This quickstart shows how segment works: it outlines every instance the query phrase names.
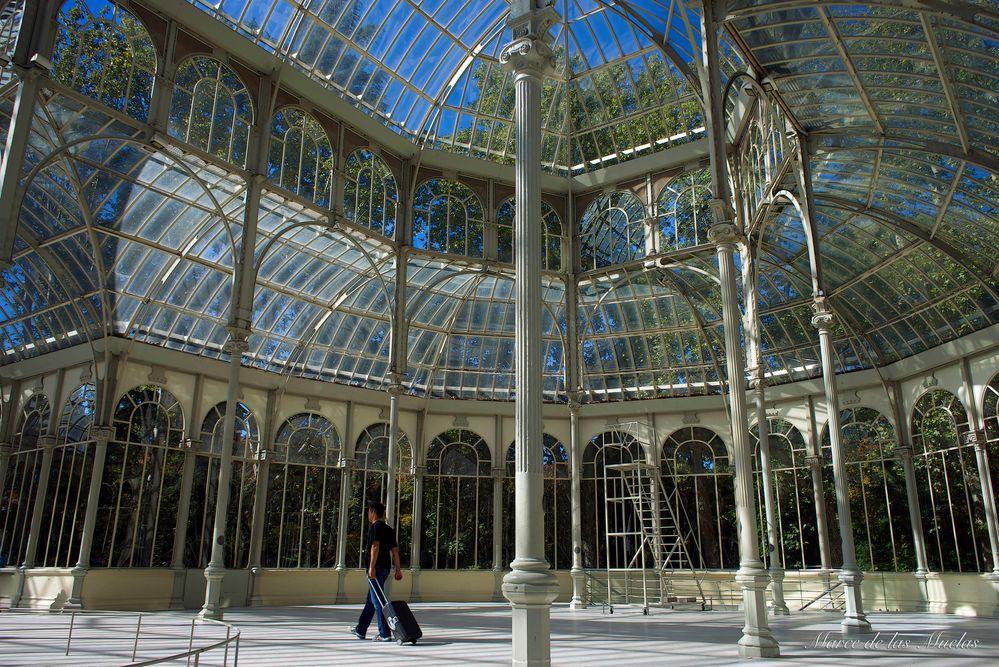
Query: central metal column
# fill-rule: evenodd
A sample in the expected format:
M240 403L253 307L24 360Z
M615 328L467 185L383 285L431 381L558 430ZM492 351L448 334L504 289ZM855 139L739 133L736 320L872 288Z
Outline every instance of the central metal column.
M512 0L508 23L514 40L503 49L500 60L512 71L515 85L516 164L515 171L515 318L516 458L516 545L512 571L504 577L503 592L512 605L512 665L550 665L550 607L559 590L558 580L550 570L544 554L543 476L542 371L544 364L541 346L542 305L541 288L541 159L541 101L543 80L546 73L554 70L554 56L548 44L548 29L558 17L544 0Z
M570 608L574 609L585 608L587 604L585 593L585 573L583 569L582 550L581 489L581 480L582 468L581 464L582 452L579 440L579 422L580 392L569 392L568 399L568 407L570 415L570 432L571 530L572 552L571 576L573 588Z
M739 309L735 276L734 251L741 237L736 226L725 221L731 219L727 202L716 199L710 201L715 222L709 229L709 240L717 246L723 310L723 320L732 432L735 474L734 486L739 530L740 567L736 575L736 581L742 589L745 620L742 637L739 642L739 652L742 657L778 657L780 653L778 642L772 636L768 623L765 602L765 592L769 579L759 555L751 450L749 440L745 390L745 372L741 346Z
M232 454L234 437L236 404L239 400L240 374L242 355L248 348L247 340L250 331L229 327L230 339L225 347L230 357L226 409L223 421L223 432L221 446L220 467L214 519L211 559L204 573L207 582L205 602L199 614L204 618L221 619L223 615L221 603L222 593L222 583L225 571L225 539L227 527L227 516L232 474Z
M845 616L841 623L841 629L844 634L870 633L872 629L863 611L861 588L863 577L857 566L850 504L848 494L848 480L841 440L839 409L831 335L834 318L825 301L825 297L816 297L814 307L815 313L811 322L819 332L823 382L828 413L828 429L830 438L839 526L842 548L843 564L839 579L843 585L845 597Z
M767 541L767 552L769 556L769 569L772 587L772 612L776 615L789 615L789 610L783 596L784 571L782 550L778 545L777 521L773 498L773 483L770 458L769 441L769 425L766 413L765 400L765 390L766 382L760 367L753 369L751 383L754 390L760 448L761 479L763 488Z

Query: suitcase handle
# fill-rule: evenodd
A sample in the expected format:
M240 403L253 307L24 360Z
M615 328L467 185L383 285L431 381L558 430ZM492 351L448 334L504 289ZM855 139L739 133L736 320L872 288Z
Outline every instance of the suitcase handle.
M379 580L368 578L369 587L375 594L375 598L383 609L388 603L387 597L381 585L378 581Z

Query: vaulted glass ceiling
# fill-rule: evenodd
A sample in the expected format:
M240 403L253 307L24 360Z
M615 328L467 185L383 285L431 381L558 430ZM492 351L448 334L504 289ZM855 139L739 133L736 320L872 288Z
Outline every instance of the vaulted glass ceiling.
M342 94L349 101L403 135L424 145L506 163L514 161L513 80L498 60L502 48L512 40L505 23L509 4L503 0L316 0L307 3L284 0L188 0L200 8ZM549 30L557 60L556 71L545 82L543 104L543 164L554 173L580 173L703 137L696 69L699 52L699 16L682 0L607 3L594 0L555 0L553 5L562 19ZM726 42L726 72L742 67L736 52Z
M946 15L929 3L730 2L724 38L726 76L752 66L787 117L784 136L802 129L814 196L813 224L823 271L823 286L839 319L834 336L839 371L885 365L999 322L999 14L991 3L950 3ZM2 363L11 363L110 335L225 358L234 252L241 240L250 187L229 133L208 130L203 145L192 138L201 128L148 142L152 51L155 43L126 21L131 43L139 45L127 95L114 95L114 82L73 61L78 77L70 82L57 70L38 99L23 168L24 200L12 265L1 274ZM341 188L307 174L309 189L287 184L303 175L301 164L264 186L256 251L258 265L247 363L268 371L382 389L390 382L392 306L402 297L408 356L403 385L413 396L507 400L513 397L513 268L496 253L486 186L468 178L461 192L479 208L440 208L477 250L464 257L431 248L403 247L385 228L399 230L408 218L398 209L399 184L358 193L394 178L386 161L376 166L377 148L359 155L332 178ZM611 262L573 268L583 213L549 194L564 244L572 236L577 245L544 275L544 387L547 400L564 401L574 382L588 401L719 394L726 361L722 355L721 305L713 247L703 245L703 229L673 246L657 230L703 226L705 187L697 188L696 166L667 183L621 186L637 204L607 213L609 237L622 237L626 252ZM511 162L512 90L497 51L507 40L504 1L227 0L192 4L290 62L421 147ZM545 84L545 157L550 171L565 175L594 171L590 178L600 183L604 167L700 137L698 10L677 0L612 2L558 0L562 20L551 29L560 67ZM796 207L771 199L762 183L750 211L750 239L759 262L760 363L776 383L817 377L817 336L810 323L813 288L805 226ZM24 3L8 2L0 13L0 45L8 54ZM0 84L0 136L13 110L16 82L7 66ZM253 119L252 94L239 90L233 117ZM348 202L347 220L330 225L337 215L326 206L335 194ZM319 174L343 150L330 132ZM768 160L793 159L798 149L786 144ZM657 210L660 193L669 189L673 206ZM98 12L104 0L70 0ZM661 257L664 268L648 270L648 255ZM790 169L780 185L798 191ZM414 190L429 176L416 171Z

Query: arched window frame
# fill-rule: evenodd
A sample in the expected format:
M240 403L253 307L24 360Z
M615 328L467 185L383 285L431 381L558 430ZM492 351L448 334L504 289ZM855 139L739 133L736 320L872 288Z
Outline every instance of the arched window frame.
M710 429L699 426L687 426L673 432L663 442L660 460L660 469L668 493L675 491L678 495L677 510L680 527L684 534L691 533L695 539L687 541L688 551L695 567L716 569L737 567L739 561L737 540L733 476L730 470L728 453L720 436ZM682 456L684 452L694 453L699 450L703 454L699 460Z
M395 176L383 159L365 147L354 151L347 157L344 167L344 215L350 221L391 238L395 235L399 204L399 192Z
M543 227L542 248L544 259L543 267L549 271L563 271L562 260L563 236L563 228L561 220L554 208L546 201L542 199L541 203ZM502 262L514 263L514 245L515 199L511 197L503 201L498 208L496 220L497 230L497 259Z
M957 396L943 389L931 389L920 396L912 406L911 431L913 443L913 464L916 472L924 534L927 538L927 557L933 571L988 571L992 565L973 444L965 442L964 436L971 428L967 411Z
M59 424L43 515L42 532L37 556L39 564L48 567L73 567L77 561L88 497L89 484L93 471L94 448L90 432L94 421L96 405L96 385L87 383L76 388L65 403Z
M621 463L642 462L646 460L643 446L637 438L625 432L612 430L594 436L587 444L582 456L581 479L582 562L584 568L603 568L608 566L607 557L608 546L606 536L607 530L605 512L607 484L619 483L620 477L616 472L606 470L607 465ZM626 562L615 559L610 564L615 567L626 565L627 557L620 554Z
M413 235L413 246L417 248L472 257L483 257L484 210L478 196L465 184L443 178L434 178L424 182L417 190L414 198Z
M217 60L197 54L185 60L177 69L169 114L169 134L174 137L217 158L245 167L250 132L254 119L254 109L251 95L239 77L231 68Z
M585 271L598 269L639 259L646 255L646 215L644 205L632 192L616 191L600 195L587 206L579 222L580 238L581 270Z
M656 204L661 251L666 252L687 248L708 243L707 231L713 220L707 203L713 197L710 185L710 174L706 168L693 171L686 172L674 178L662 188Z
M202 421L200 437L194 444L194 464L191 503L189 512L184 560L187 567L202 569L208 565L211 555L225 413L228 405L223 401L210 409ZM260 454L260 433L255 415L245 403L237 402L232 447L232 473L226 527L225 554L225 566L229 568L243 568L249 565L249 544Z
M423 519L424 532L422 566L438 569L483 569L492 567L493 535L492 504L493 492L491 455L484 439L472 431L456 428L441 433L432 440L427 451ZM469 464L464 469L459 463Z
M185 417L178 399L166 388L153 384L135 386L119 399L113 417L114 436L107 449L92 561L94 565L116 567L168 567L171 563L184 459L183 442L185 430Z
M295 568L330 567L335 566L342 469L340 462L341 439L333 423L318 413L302 412L287 418L277 431L269 465L263 553L264 567Z
M275 111L271 126L268 169L268 180L276 185L327 208L331 206L333 195L335 152L326 131L315 117L299 107L287 106Z
M569 569L572 563L571 546L571 471L568 451L561 441L547 433L543 434L542 467L544 478L543 506L545 518L545 555L551 569ZM503 565L509 564L514 559L515 537L515 498L516 442L512 442L506 450L505 464L505 478L503 482Z
M355 445L354 464L349 513L348 554L351 567L365 567L367 526L367 501L376 500L384 504L388 501L386 488L388 448L390 436L389 424L381 422L369 425L362 431ZM413 497L413 471L414 457L412 445L407 435L400 430L397 441L398 447L395 476L396 490L396 506L390 510L400 546L400 557L403 567L408 566L411 552L406 548L412 541Z
M19 413L2 496L0 500L0 515L2 530L0 534L0 550L5 566L20 566L24 560L34 505L42 453L38 442L40 437L48 432L51 410L48 398L44 393L34 393L24 404Z
M916 567L911 539L911 526L908 520L907 501L903 469L897 463L897 435L890 420L875 409L866 407L848 407L840 411L841 438L849 486L849 495L858 563L864 571L909 571ZM823 478L826 483L826 497L835 498L834 475L832 468L830 432L828 422L822 430L821 445L826 469ZM834 552L840 549L838 531L833 531L830 538ZM836 525L838 511L830 515L830 525Z
M801 569L820 564L819 540L814 505L814 492L810 467L806 460L808 452L803 435L790 421L782 418L770 418L768 422L769 444L769 466L771 471L777 527L777 537L784 567L788 569ZM754 471L756 483L758 518L759 526L767 526L763 516L764 506L758 424L754 424L750 432L754 442ZM767 550L763 549L764 560L768 563L770 557Z
M105 105L127 114L140 121L145 121L148 116L157 66L155 46L147 30L138 18L116 4L105 0L69 0L63 4L58 16L59 30L53 57L54 68L51 75L54 79Z

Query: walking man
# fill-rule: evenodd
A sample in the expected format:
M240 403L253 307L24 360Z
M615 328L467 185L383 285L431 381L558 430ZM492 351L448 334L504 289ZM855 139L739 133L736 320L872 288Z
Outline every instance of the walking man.
M369 501L367 507L367 514L370 524L368 534L368 547L369 551L367 575L369 580L376 580L383 589L393 564L395 569L395 580L402 580L402 574L399 551L394 529L384 522L385 506L379 502ZM391 641L392 636L381 607L369 582L369 589L366 601L357 623L350 631L357 639L365 639L367 630L372 618L376 613L379 634L375 637L375 641Z

